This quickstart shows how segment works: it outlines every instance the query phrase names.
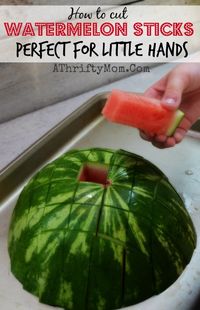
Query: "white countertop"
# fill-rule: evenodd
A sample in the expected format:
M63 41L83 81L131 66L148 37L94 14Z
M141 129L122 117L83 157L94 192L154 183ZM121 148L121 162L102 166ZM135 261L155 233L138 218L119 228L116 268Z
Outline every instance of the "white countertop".
M131 91L142 92L154 82L167 72L175 65L172 64L166 64L154 68L150 68L150 72L139 73L132 76L95 89L91 91L84 93L78 96L61 102L22 116L7 122L0 124L0 171L4 168L26 149L59 122L95 94L117 88L127 91Z

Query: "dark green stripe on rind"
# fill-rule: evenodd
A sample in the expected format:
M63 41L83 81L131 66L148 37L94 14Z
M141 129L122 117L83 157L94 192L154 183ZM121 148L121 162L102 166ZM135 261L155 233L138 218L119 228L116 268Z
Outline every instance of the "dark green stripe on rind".
M106 239L102 238L93 238L93 246L90 264L90 270L88 286L88 293L86 309L95 310L112 309L116 309L120 307L122 303L121 297L122 283L121 277L123 257L123 247L116 243Z

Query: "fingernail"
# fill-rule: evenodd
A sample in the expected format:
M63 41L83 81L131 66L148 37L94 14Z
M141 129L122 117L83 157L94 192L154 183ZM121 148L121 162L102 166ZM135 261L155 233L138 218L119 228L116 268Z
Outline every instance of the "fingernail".
M172 98L168 97L170 98L164 98L164 100L163 100L165 104L170 105L175 105L177 101L177 99L176 98Z

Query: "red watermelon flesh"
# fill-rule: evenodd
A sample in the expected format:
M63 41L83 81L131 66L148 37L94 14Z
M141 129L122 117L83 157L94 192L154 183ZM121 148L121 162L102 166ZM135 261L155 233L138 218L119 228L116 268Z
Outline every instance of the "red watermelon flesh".
M102 112L105 118L106 118L110 121L130 126L135 127L144 131L150 134L163 134L172 135L176 128L178 126L184 115L184 113L179 110L175 111L169 110L164 107L160 104L160 100L143 96L135 93L129 93L117 90L113 90L109 96Z
M91 164L87 163L89 164L84 165L81 170L78 177L78 180L84 182L92 182L101 184L105 187L109 185L110 185L110 180L106 177L108 177L108 167L103 165L93 164Z

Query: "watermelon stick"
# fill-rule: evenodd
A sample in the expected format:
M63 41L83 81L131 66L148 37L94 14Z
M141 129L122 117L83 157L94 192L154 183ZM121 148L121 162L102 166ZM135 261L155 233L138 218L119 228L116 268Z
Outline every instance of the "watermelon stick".
M106 103L102 111L105 118L112 122L119 123L125 125L134 127L144 131L149 134L158 135L163 135L172 136L179 125L185 114L180 110L170 110L162 106L160 100L152 98L147 97L143 95L135 93L129 93L118 90L113 90L109 95L107 99Z

